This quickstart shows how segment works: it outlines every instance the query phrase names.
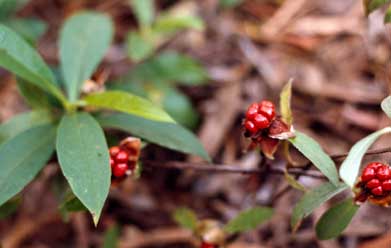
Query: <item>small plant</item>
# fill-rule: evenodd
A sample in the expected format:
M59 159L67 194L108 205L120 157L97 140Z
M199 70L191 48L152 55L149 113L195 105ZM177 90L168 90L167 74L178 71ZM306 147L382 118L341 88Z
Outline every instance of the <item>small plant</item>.
M117 129L131 133L148 141L182 152L197 154L209 161L208 156L194 135L180 126L164 111L147 100L132 94L121 91L110 91L83 93L83 83L90 79L109 47L113 36L113 27L109 16L94 12L82 12L68 18L60 31L59 50L62 81L56 80L53 73L34 49L16 33L4 25L0 25L0 66L14 73L21 86L21 93L34 110L17 116L0 126L0 155L2 167L0 174L0 206L23 189L26 184L30 182L50 159L55 150L62 171L75 197L66 198L67 202L74 203L80 202L93 216L93 221L97 224L111 185L110 155L103 128ZM122 143L120 152L116 155L112 170L114 177L119 177L131 170L138 158L130 160L131 153L128 149L127 144ZM62 209L81 209L63 205ZM67 98L63 93L62 88L67 94ZM110 109L111 113L103 112Z

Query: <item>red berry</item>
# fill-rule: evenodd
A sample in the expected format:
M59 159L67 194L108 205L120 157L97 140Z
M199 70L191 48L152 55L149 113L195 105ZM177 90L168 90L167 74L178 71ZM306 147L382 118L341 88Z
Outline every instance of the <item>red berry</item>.
M371 168L372 167L367 167L367 169L366 167L362 173L361 180L364 182L366 182L374 178L375 178L376 172L375 174L375 169Z
M254 123L257 128L262 129L266 128L268 127L270 123L267 117L266 117L262 114L257 114L254 118Z
M254 118L257 113L258 113L259 105L256 103L251 104L248 108L248 109L246 113L246 118L249 120L255 119Z
M114 146L110 148L109 151L111 157L114 157L121 151L119 147L118 146Z
M383 190L387 191L391 191L391 179L387 179L389 180L386 180L382 182L382 186Z
M374 179L370 180L368 183L367 181L366 187L370 189L376 188L377 187L381 185L381 182L377 179Z
M382 163L376 162L372 162L366 165L368 166L365 167L369 168L373 168L375 170L383 165Z
M117 163L125 163L127 162L129 158L129 154L125 151L122 150L116 155L115 160Z
M119 163L115 165L112 171L112 174L116 177L122 177L126 175L126 172L128 168L128 165L125 163Z
M216 245L205 242L202 242L201 247L202 248L217 248L217 246Z
M380 167L379 167L376 172L377 178L381 179L379 180L384 180L391 179L391 171L389 167L390 166L384 165Z
M255 126L254 122L248 120L246 121L245 121L244 125L246 130L247 130L252 133L256 133L258 130L259 129Z
M110 157L110 165L112 169L113 167L115 164L115 163L114 159Z
M270 122L275 116L275 107L273 103L269 101L263 101L259 104L260 106L258 112L262 114L266 117L267 117Z
M383 188L381 186L377 186L379 187L374 188L371 190L372 194L379 196L383 195Z

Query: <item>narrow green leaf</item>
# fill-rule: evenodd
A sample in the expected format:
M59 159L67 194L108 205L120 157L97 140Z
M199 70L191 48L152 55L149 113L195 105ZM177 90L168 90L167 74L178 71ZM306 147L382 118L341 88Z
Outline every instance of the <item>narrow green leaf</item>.
M287 124L290 125L293 123L293 118L291 108L291 103L292 87L293 79L290 79L288 83L285 85L280 94L280 112L282 116L283 121Z
M44 125L29 129L15 136L0 146L1 169L0 178L0 206L13 196L22 190L25 185L30 182L46 163L54 151L55 129L52 125Z
M298 190L305 192L308 190L298 181L290 174L289 173L288 171L284 170L284 175L285 179L289 185Z
M149 56L154 52L155 48L154 42L153 41L151 37L146 37L140 33L136 32L129 32L127 39L127 51L128 55L133 61L137 62L141 61Z
M15 197L4 203L4 204L0 206L0 220L7 218L9 216L15 212L19 206L21 201L20 197Z
M300 132L296 131L295 133L296 137L288 140L306 157L335 185L338 185L339 181L338 173L335 165L332 159L326 154L318 143L310 137Z
M197 218L196 214L190 209L186 208L179 208L177 209L176 209L173 215L173 219L182 227L190 230L195 231L197 224L198 219Z
M120 230L118 226L117 225L113 225L106 231L104 235L104 239L103 243L102 248L117 248L118 246L118 241L120 233Z
M389 96L385 98L381 103L381 107L384 112L384 114L385 112L390 119L391 117L391 96Z
M4 24L12 29L18 33L28 42L33 45L35 45L36 41L43 35L47 28L47 27L46 23L38 19L32 18L13 18L15 19L10 19L5 22Z
M155 10L154 1L155 0L130 0L132 8L136 16L139 23L142 27L146 27L151 25L154 19Z
M23 7L29 0L0 0L0 20L2 21L7 19L19 9Z
M64 97L61 92L56 86L53 74L39 55L25 40L13 31L0 23L0 66L14 73L25 80L52 94L64 102Z
M112 114L114 115L103 116L98 118L99 123L104 127L109 128L113 128L122 130L144 139L152 143L175 150L187 153L198 155L209 161L210 159L202 145L194 135L186 129L176 124L163 122L157 122L131 115L123 114Z
M175 16L171 15L167 14L169 15L162 15L158 17L154 26L153 27L153 31L159 33L166 33L168 34L177 32L184 29L188 29L203 30L204 28L204 23L202 19L196 16Z
M51 117L49 112L41 110L42 111L34 111L21 114L16 116L4 123L0 125L0 144L1 144L14 137L18 134L22 132L35 126L47 124L51 122Z
M308 192L304 194L293 210L291 221L291 227L295 232L298 228L302 219L310 215L314 210L337 194L349 187L346 184L340 183L336 186L331 183L327 182Z
M97 224L105 201L109 191L111 172L109 164L109 159L108 148L103 131L93 117L86 113L75 113L66 115L62 119L58 129L56 146L58 158L62 171L72 190L77 197L88 209L91 213L95 224Z
M273 213L273 209L272 208L262 207L255 207L246 210L242 212L237 216L234 219L230 220L224 228L227 232L231 234L235 233L248 231L257 228L259 225L268 220L272 217Z
M24 80L18 77L17 82L18 88L20 93L31 108L36 109L50 109L51 105L51 99L49 95L44 91L36 86L32 84L30 84Z
M321 217L316 226L316 231L317 237L321 240L326 240L330 239L335 238L340 235L343 231L349 224L359 208L359 206L355 204L352 198L350 198L337 204L331 208L325 213Z
M81 88L85 80L89 79L102 59L110 45L113 35L113 27L112 22L108 16L95 12L82 12L70 17L65 23L60 34L60 43L59 43L61 67L69 100L73 102L77 100L79 96Z
M390 2L391 2L391 0L364 0L363 2L366 12L367 16L368 15L372 12L386 4Z
M221 7L228 8L233 8L239 5L244 1L242 0L219 0L219 3Z
M391 5L387 10L385 14L384 21L385 25L386 24L391 22Z
M118 111L139 116L148 119L164 122L175 122L167 113L160 108L156 106L148 100L132 94L124 92L118 91L107 91L103 93L98 93L89 95L83 99L86 103L89 106L101 108Z
M387 133L391 133L391 127L387 127L373 133L357 142L351 149L348 155L342 164L339 170L340 175L343 181L352 188L354 187L357 178L359 173L361 162L363 157L366 152L375 141L381 136Z

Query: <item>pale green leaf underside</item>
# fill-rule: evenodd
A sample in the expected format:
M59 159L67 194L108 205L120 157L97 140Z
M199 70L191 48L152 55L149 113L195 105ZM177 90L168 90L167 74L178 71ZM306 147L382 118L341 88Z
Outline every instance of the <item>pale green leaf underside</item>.
M191 210L187 208L180 208L176 210L173 215L174 220L181 226L190 230L194 231L196 230L197 220L198 222L196 214Z
M272 217L273 213L273 209L265 207L255 207L246 210L242 212L236 217L227 223L227 224L224 228L227 232L233 234L231 233L243 232L251 230L257 228L259 225L268 220Z
M47 162L54 150L55 136L55 128L50 125L42 125L24 131L15 136L0 146L0 156L1 160L0 164L1 168L0 179L0 205L1 205L16 194L22 190L25 185L31 181Z
M350 150L348 155L341 165L339 172L341 177L344 182L352 188L354 187L357 178L359 173L363 156L373 143L381 136L387 133L391 133L391 127L387 127L373 133L357 142Z
M56 145L58 158L62 171L70 186L73 192L88 209L92 213L96 225L98 220L109 190L111 173L109 162L108 148L103 131L93 117L86 113L75 113L64 116L58 128Z
M113 34L113 26L109 16L95 12L81 12L69 18L65 23L61 31L59 44L62 75L63 75L68 95L69 100L73 102L78 99L81 87L85 80L89 79L102 59L110 45Z

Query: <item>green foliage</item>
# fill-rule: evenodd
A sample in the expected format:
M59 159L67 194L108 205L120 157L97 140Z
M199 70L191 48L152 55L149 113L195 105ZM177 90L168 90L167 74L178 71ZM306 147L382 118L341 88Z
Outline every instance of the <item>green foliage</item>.
M368 15L377 9L390 2L391 2L390 0L363 0L363 4L367 15Z
M16 116L4 123L0 125L0 144L1 144L14 137L20 133L24 131L39 125L47 124L51 122L51 118L50 114L46 111L34 111L30 112L27 112Z
M20 197L15 197L4 203L4 204L0 206L0 220L7 218L9 216L15 212L19 206L21 201Z
M127 40L127 50L129 57L133 59L134 61L138 62L148 57L152 54L153 54L155 48L153 47L155 46L152 40L152 38L145 34L140 33L131 31L128 35Z
M31 108L36 109L45 109L49 110L51 107L53 99L49 98L51 97L46 92L34 85L29 83L22 79L18 78L17 81L19 92L23 97L26 102Z
M204 25L203 21L199 17L193 16L174 16L169 14L165 14L158 17L155 24L153 28L154 28L153 31L159 34L165 34L167 35L174 34L179 31L184 29L188 29L202 30L204 29Z
M42 21L38 19L32 18L14 18L8 20L4 22L4 24L21 35L26 41L33 45L34 45L39 38L44 34L47 28L47 24Z
M316 188L304 194L300 201L296 205L293 211L291 219L291 226L294 231L296 231L300 225L302 219L310 215L315 209L334 196L347 188L347 185L341 183L336 186L331 183L324 183Z
M338 185L339 181L338 173L335 165L332 159L326 154L318 143L314 140L308 136L300 132L296 131L296 137L289 140L293 146L294 146L306 157L335 185Z
M192 231L195 231L196 229L198 220L196 214L191 210L187 208L180 208L176 209L173 215L173 219L181 226Z
M316 232L319 239L324 240L335 238L347 227L358 210L360 208L354 202L352 198L350 198L337 204L331 208L325 213L321 217L316 226Z
M177 124L165 122L158 122L149 120L135 116L126 114L113 114L111 115L103 116L98 118L99 123L104 127L119 129L125 131L142 138L150 142L175 150L187 153L198 155L210 162L210 158L196 137L189 131Z
M131 5L134 12L140 25L143 26L148 26L152 24L153 22L155 13L154 0L130 0Z
M52 73L40 56L26 41L13 31L0 23L0 66L14 73L25 80L52 94L64 102L64 97L60 91L56 86L54 78Z
M0 0L0 21L3 21L7 19L18 10L24 6L29 0Z
M24 188L23 187L32 180L39 171L46 163L54 151L55 131L54 127L50 125L42 125L37 127L34 127L20 133L8 140L0 146L0 156L2 166L0 176L0 206Z
M175 122L168 114L159 108L149 101L133 94L119 91L108 91L101 93L91 94L83 99L88 106L101 108L106 109L113 110L126 113L157 121L166 122Z
M69 18L65 23L61 31L59 44L61 67L69 100L74 103L79 97L81 87L84 81L90 78L109 47L113 34L113 28L112 23L109 17L105 15L93 12L81 12Z
M240 232L244 232L255 228L272 217L273 213L273 209L265 207L255 207L246 210L242 212L236 217L227 223L227 224L224 229L229 233L231 234Z
M391 127L387 127L382 129L375 132L361 140L354 145L349 152L348 156L346 158L343 162L339 170L340 175L343 181L352 188L354 187L356 180L358 176L361 165L361 162L364 155L373 143L381 136L387 133L391 133Z
M69 213L74 212L84 211L88 211L88 210L79 199L72 194L69 194L69 196L67 198L59 207L60 212L64 221L68 221L69 219Z
M120 233L120 230L118 226L117 225L113 225L105 232L104 237L102 248L117 248L118 246L118 241Z
M62 119L58 129L56 149L61 168L64 175L68 181L73 192L88 209L92 214L95 224L97 224L102 209L109 190L111 173L109 165L109 160L108 147L102 130L98 123L87 113L66 114Z
M284 177L287 183L294 188L301 191L305 192L308 190L303 185L285 170L284 173Z
M235 7L239 5L244 1L242 0L219 0L219 3L221 7L227 8L231 8Z

